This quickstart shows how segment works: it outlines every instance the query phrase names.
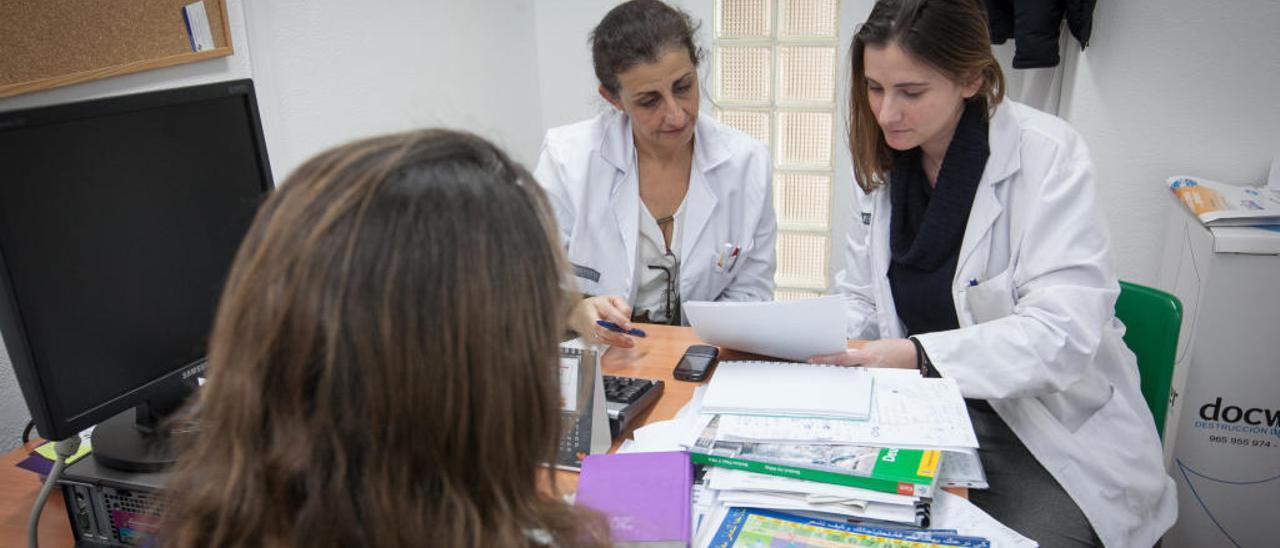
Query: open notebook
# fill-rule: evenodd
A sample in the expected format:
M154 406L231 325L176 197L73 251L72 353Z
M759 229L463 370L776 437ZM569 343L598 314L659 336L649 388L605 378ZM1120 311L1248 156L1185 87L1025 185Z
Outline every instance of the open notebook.
M720 363L710 382L702 403L702 412L707 413L865 420L870 416L874 377L864 369L847 367L785 362L728 361Z

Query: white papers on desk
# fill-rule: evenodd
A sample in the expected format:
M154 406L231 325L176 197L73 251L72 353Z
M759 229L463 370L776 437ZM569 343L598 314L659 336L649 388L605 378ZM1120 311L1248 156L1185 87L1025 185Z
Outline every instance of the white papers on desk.
M941 487L961 487L971 489L988 489L989 485L986 474L976 449L966 448L956 448L943 451L942 459L938 474L938 482Z
M993 548L1034 548L1038 546L1036 542L1023 536L999 522L964 498L945 491L939 491L931 506L931 527L937 529L953 529L962 535L986 538L990 541Z
M797 361L806 361L810 356L840 352L846 350L846 313L843 297L837 295L796 301L749 302L702 302L692 301L684 303L683 310L699 338L711 344L726 348Z
M706 386L695 387L691 400L677 412L676 416L669 420L653 422L636 429L633 433L633 440L628 440L619 448L618 452L647 452L680 451L685 449L684 442L691 437L695 437L700 430L695 430Z
M830 514L848 517L889 521L905 524L921 524L927 513L915 504L906 505L856 501L832 502L825 503L807 502L805 495L782 493L761 493L741 491L718 491L718 503L728 506L759 508L797 512L808 512Z
M704 476L707 486L714 490L784 493L804 495L809 502L830 502L838 500L887 503L891 504L914 505L917 501L916 497L891 493L885 493L871 490L786 477L762 474L727 468L709 467Z
M827 418L857 420L864 420L870 417L874 377L863 368L857 368L799 363L730 361L720 363L709 384L702 405L702 412L712 414L740 414L784 417Z
M717 431L719 440L853 444L887 447L952 449L957 448L978 448L978 442L958 387L952 378L922 378L917 375L885 374L869 369L875 377L872 412L869 420L861 421L732 415L721 415Z

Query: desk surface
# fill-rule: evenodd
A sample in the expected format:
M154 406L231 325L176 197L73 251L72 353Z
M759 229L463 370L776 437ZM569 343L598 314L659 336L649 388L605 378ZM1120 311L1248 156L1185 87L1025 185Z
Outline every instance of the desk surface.
M3 455L0 459L0 545L11 546L25 545L27 522L34 502L42 485L37 475L16 467L39 443L33 442ZM55 490L51 495L41 516L39 527L40 545L45 548L73 547L74 543L60 490Z
M675 380L670 373L687 347L700 342L691 329L662 326L645 326L648 337L637 340L636 348L629 349L614 349L605 354L602 371L607 374L638 377L662 380L665 385L663 395L647 414L638 418L633 427L656 421L670 419L690 398L697 384ZM22 545L26 535L26 523L33 503L41 486L38 476L15 466L34 448L33 443L4 454L0 463L0 545ZM72 547L74 543L60 490L55 490L46 505L40 524L40 541L42 547ZM563 492L571 492L576 489L578 474L570 472L556 472L556 482ZM724 357L741 359L742 354L726 353Z
M646 338L636 339L637 345L631 349L614 348L605 354L602 365L605 374L662 380L665 384L663 396L649 411L634 422L631 429L648 423L670 419L691 398L694 388L702 384L674 380L672 371L687 346L701 343L690 328L645 325ZM15 467L33 448L28 445L4 454L0 464L0 544L9 545L25 538L27 521L31 506L41 485L36 475ZM74 544L60 491L55 491L47 504L40 523L40 542L45 547L70 547ZM560 471L555 474L556 483L561 492L567 493L576 490L578 473ZM720 355L723 360L753 359L752 355L726 350ZM612 451L631 433L627 432L612 446ZM966 491L947 489L962 495Z
M706 382L698 383L675 380L672 371L685 350L689 345L702 343L690 328L650 325L645 325L646 338L634 338L637 344L632 349L612 348L603 355L602 368L604 374L662 380L665 386L661 398L648 412L637 419L619 439L615 440L610 450L615 451L624 439L630 437L630 431L637 427L653 422L671 419L691 398L695 387ZM574 472L561 471L556 473L556 483L561 492L569 493L575 491L579 475ZM744 354L729 351L722 354L721 359L742 359Z

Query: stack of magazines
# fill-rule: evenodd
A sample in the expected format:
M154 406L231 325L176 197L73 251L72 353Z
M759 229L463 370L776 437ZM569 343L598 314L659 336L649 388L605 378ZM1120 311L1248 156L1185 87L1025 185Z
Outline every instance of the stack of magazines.
M963 535L953 530L910 530L845 522L753 508L723 508L717 517L722 526L716 529L705 544L712 547L755 546L884 546L925 548L954 546L984 548L991 546L991 542L985 538Z
M1266 186L1230 185L1200 177L1186 176L1176 176L1166 179L1165 183L1182 204L1206 226L1212 227L1225 226L1269 226L1280 225L1280 187Z
M923 540L921 529L930 526L930 506L941 486L986 487L985 477L976 454L977 441L957 386L951 379L924 379L914 371L847 369L874 378L832 382L831 373L801 363L784 372L793 384L799 376L826 375L826 383L806 384L816 391L843 392L846 399L866 398L867 418L858 421L821 412L809 417L801 413L759 414L752 412L750 402L738 401L734 412L723 412L724 406L703 406L684 445L694 463L707 466L698 500L702 507L695 537L700 545L733 545L708 543L724 528L725 520L743 519L764 527L780 526L776 514L862 526L841 532L861 536L881 529ZM754 367L746 362L725 362L707 388L706 399L721 400L717 384L725 370ZM778 386L767 379L756 379L761 391ZM933 545L979 546L968 539L958 543L939 542ZM779 364L772 364L768 373L776 374ZM735 397L747 398L736 385ZM746 515L748 509L762 513Z

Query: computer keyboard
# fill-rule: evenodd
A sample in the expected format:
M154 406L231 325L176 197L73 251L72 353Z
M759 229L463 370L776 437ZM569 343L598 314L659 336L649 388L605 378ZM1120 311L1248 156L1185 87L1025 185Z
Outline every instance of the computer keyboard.
M612 438L617 438L633 420L656 402L664 390L663 381L630 377L603 375L603 381Z

